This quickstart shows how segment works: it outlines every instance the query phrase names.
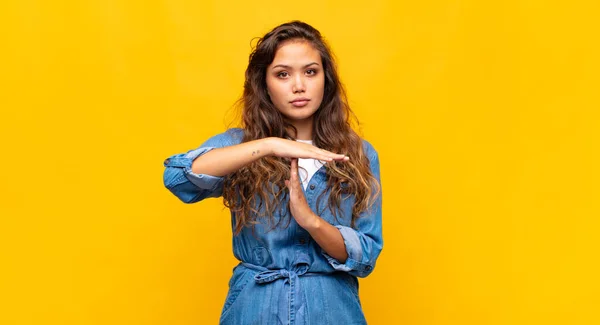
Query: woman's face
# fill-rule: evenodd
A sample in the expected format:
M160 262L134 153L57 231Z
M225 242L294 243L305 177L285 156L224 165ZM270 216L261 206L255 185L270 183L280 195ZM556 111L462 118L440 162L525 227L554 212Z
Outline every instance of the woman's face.
M324 90L324 73L319 52L308 42L300 40L293 40L282 43L276 53L273 62L267 67L266 76L266 81L268 93L272 102L279 111L292 122L302 122L308 119L312 121L312 117L322 102Z

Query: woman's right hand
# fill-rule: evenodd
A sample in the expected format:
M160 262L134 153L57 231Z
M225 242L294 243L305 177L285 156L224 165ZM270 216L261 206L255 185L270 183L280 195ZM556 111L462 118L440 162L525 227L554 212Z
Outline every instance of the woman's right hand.
M306 143L275 137L271 137L267 138L269 150L272 155L284 158L301 158L306 159L311 158L323 161L346 161L350 158L343 154L337 154L314 146Z

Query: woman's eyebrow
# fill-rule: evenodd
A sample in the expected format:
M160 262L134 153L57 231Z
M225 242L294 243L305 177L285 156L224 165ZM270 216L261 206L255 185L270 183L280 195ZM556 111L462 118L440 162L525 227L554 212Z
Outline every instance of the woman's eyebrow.
M287 69L291 68L290 66L282 64L277 64L279 65L275 65L272 69L274 69L280 67L285 68L289 68ZM303 68L306 68L312 65L320 65L316 62L311 62L313 63L310 63L304 66Z

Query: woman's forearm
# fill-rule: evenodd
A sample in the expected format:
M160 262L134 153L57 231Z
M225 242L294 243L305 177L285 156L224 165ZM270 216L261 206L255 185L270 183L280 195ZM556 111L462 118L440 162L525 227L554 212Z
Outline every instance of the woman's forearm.
M320 217L315 215L316 217L311 225L304 228L309 232L311 236L317 243L327 254L336 259L341 263L345 263L348 256L342 235L338 229Z
M213 176L224 176L236 171L242 167L256 160L271 154L270 141L269 137L222 148L216 148L196 158L192 164L192 171L197 174L207 174Z

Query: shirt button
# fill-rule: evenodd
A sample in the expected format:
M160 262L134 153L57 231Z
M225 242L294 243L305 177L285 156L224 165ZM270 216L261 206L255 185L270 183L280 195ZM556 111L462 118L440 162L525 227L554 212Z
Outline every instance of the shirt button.
M315 185L313 184L311 184L310 187L311 190L314 190L315 189Z
M170 159L166 159L164 162L164 165L168 165L170 161Z
M367 265L365 269L368 271L369 271L373 268L369 265Z
M300 244L304 245L306 243L306 239L304 238L300 238L299 241Z

